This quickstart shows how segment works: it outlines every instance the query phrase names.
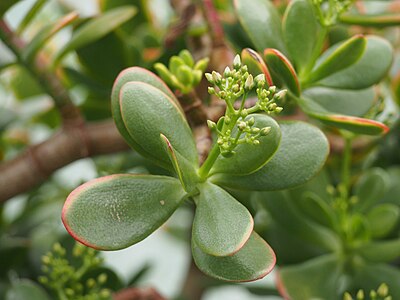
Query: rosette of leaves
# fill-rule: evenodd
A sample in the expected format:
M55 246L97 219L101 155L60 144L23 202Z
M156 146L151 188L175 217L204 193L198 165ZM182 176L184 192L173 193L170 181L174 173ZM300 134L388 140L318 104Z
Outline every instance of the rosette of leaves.
M400 172L398 167L386 170L375 168L369 169L362 174L354 185L349 201L344 198L340 186L337 190L333 188L327 172L322 172L314 179L301 187L286 191L254 193L251 197L258 206L258 213L268 216L269 226L259 230L260 234L270 242L279 255L278 285L282 294L291 300L313 299L340 300L346 291L354 295L360 289L370 291L384 282L394 300L400 297L400 271L394 264L400 257L400 209L398 197Z
M196 206L192 232L192 253L197 266L205 273L213 277L229 281L249 281L258 279L270 272L275 263L275 255L269 245L253 230L254 224L252 216L247 209L228 192L226 188L235 188L243 190L266 190L283 189L304 183L320 170L328 154L328 146L326 138L318 128L302 122L283 122L279 125L275 120L264 114L257 113L241 117L242 123L251 122L255 127L269 128L269 133L258 137L258 145L238 144L234 154L227 158L219 153L219 143L215 144L204 164L199 166L195 141L178 100L160 78L145 69L134 67L122 71L115 82L112 95L112 109L115 122L121 134L133 149L156 164L171 172L174 176L118 174L95 179L84 184L72 192L67 199L62 212L62 220L69 233L83 244L100 250L115 250L124 248L141 241L162 225L186 199L192 199ZM238 125L232 122L232 132L238 132Z
M378 112L372 109L378 98L374 85L379 83L386 75L392 63L393 57L393 50L390 44L382 38L371 35L366 36L356 35L332 45L324 51L325 40L332 24L331 22L324 22L325 17L336 21L338 16L333 16L328 17L317 13L320 8L318 1L297 0L290 3L287 7L282 18L273 4L268 0L247 1L243 0L235 0L235 7L240 23L259 54L250 50L244 50L243 55L254 63L261 64L263 69L267 69L272 79L279 86L286 86L290 92L290 98L306 113L313 118L330 127L347 130L356 134L379 135L388 131L388 127L382 123L374 120Z

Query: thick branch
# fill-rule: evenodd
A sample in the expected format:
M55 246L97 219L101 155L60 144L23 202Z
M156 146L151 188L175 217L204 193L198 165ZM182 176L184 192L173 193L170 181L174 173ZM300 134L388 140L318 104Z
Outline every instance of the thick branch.
M70 127L65 127L49 139L42 143L28 148L25 152L14 159L6 162L0 165L0 203L12 197L27 191L46 180L54 171L72 162L82 158L105 154L113 153L128 149L127 145L120 135L112 121Z
M47 63L43 56L39 53L33 61L29 61L23 58L21 54L25 46L25 42L20 39L10 28L4 20L0 20L0 38L5 44L15 55L19 63L25 67L31 74L35 78L36 78L46 93L52 97L55 105L60 113L65 125L68 125L72 123L83 122L82 118L78 109L76 108L71 99L68 92L63 85L57 74L48 71L47 67Z

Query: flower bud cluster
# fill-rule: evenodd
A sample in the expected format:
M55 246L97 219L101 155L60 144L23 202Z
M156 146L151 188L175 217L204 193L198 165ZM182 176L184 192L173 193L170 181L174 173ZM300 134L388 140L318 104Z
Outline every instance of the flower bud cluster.
M211 94L215 94L219 98L228 102L232 103L246 92L250 91L255 85L252 75L248 73L248 69L246 65L241 64L240 56L236 55L233 63L233 67L232 71L229 67L226 67L222 75L214 70L212 73L206 73L205 75L207 79L214 87L209 87L207 91Z
M72 266L66 257L66 250L59 243L55 243L53 246L53 250L42 257L42 271L47 275L39 277L39 282L58 292L62 291L65 297L69 299L110 299L111 291L101 287L107 282L107 275L104 273L99 274L96 278L90 278L84 281L81 280L87 271L99 266L102 262L102 259L98 257L98 252L92 249L79 244L76 244L72 252L73 257L77 259L80 263L80 267L76 268Z
M257 86L256 93L257 91L258 100L256 104L259 108L261 110L269 114L274 113L280 113L283 109L283 108L277 105L276 102L284 98L287 92L287 90L281 90L277 92L277 90L276 86L271 86L267 88L265 88L265 81L259 80Z
M378 287L377 291L373 290L370 291L369 295L369 299L372 300L392 300L393 298L389 294L389 289L387 285L388 284L383 283ZM344 295L343 300L362 300L366 300L364 291L362 289L357 292L356 297L355 299L347 292Z
M204 58L195 63L195 62L191 54L188 50L182 50L178 56L172 56L169 62L168 69L164 64L160 63L156 63L154 67L160 77L171 87L180 91L184 94L190 93L200 82L209 62L209 58Z

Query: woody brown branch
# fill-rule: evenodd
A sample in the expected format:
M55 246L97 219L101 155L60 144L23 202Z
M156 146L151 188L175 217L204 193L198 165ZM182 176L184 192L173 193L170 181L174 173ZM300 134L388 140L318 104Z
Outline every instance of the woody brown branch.
M30 147L23 153L17 157L0 165L0 203L5 201L12 197L30 190L37 185L48 179L51 174L62 167L79 159L104 154L114 153L128 149L127 145L120 135L112 121L107 121L99 123L90 124L73 127L65 127L43 143Z

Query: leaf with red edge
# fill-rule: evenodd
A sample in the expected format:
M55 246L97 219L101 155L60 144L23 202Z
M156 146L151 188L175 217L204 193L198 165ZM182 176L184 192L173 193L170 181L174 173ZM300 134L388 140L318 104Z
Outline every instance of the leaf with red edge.
M353 132L353 133L369 135L378 135L385 134L389 131L389 127L382 123L374 120L364 118L349 116L342 115L316 114L309 114L316 118L324 124Z
M247 65L250 75L251 73L254 77L260 74L264 74L267 82L269 86L272 86L273 84L272 78L268 69L268 68L260 55L254 50L250 48L246 48L242 50L241 55L242 61L244 65Z
M299 97L300 94L300 86L298 78L296 72L293 67L289 60L279 51L275 49L269 48L264 50L264 58L270 70L286 84L289 90Z
M62 220L68 232L78 241L92 248L104 250L113 250L122 249L141 241L162 225L172 214L179 205L186 194L178 180L171 177L148 175L124 175L118 174L94 179L76 188L68 197L64 205L62 213Z
M262 278L271 272L276 263L276 258L275 254L269 245L254 231L244 246L236 253L230 256L218 257L206 254L200 249L194 240L192 240L192 252L194 260L199 269L206 274L212 277L222 280L234 282L243 282L254 281Z

